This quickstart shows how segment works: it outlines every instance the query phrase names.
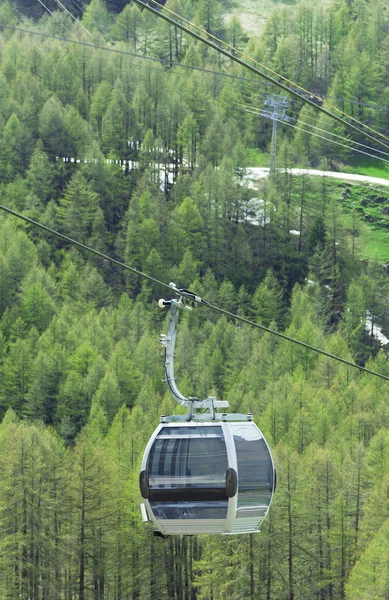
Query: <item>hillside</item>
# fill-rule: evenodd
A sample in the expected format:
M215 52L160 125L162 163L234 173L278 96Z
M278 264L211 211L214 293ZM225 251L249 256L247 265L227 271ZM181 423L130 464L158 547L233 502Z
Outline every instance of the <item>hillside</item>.
M249 37L259 36L263 32L266 22L274 9L286 9L297 4L294 0L284 2L277 0L236 0L229 3L229 8L226 13L224 21L228 24L235 13L238 17L243 28ZM323 0L315 5L325 7L329 4L329 0Z
M323 178L290 175L293 168L378 169L386 175L386 157L374 151L374 143L291 96L286 111L291 120L278 124L275 170L253 190L247 180L247 168L256 160L270 161L272 122L264 113L268 96L279 91L132 3L116 15L100 0L91 0L79 23L59 9L37 20L6 1L0 7L0 203L163 282L192 290L209 302L382 375L383 379L200 307L181 318L178 334L177 379L184 395L228 399L233 412L251 412L273 450L279 479L274 502L260 533L256 536L155 538L142 526L138 477L143 450L161 415L181 412L165 388L158 336L167 329L166 313L157 307L157 300L168 293L155 281L147 280L13 216L0 214L0 593L1 599L124 600L170 599L331 600L384 598L387 592L388 464L389 456L387 382L389 375L387 351L375 337L376 324L389 334L388 275L385 263L388 192ZM208 1L170 0L167 6L310 90L326 95L372 130L389 135L385 109L389 85L389 28L384 3L376 0L358 4L337 1L324 6L288 5L271 13L261 35L250 41L237 20L225 21L232 6ZM302 130L308 122L325 131L331 141Z

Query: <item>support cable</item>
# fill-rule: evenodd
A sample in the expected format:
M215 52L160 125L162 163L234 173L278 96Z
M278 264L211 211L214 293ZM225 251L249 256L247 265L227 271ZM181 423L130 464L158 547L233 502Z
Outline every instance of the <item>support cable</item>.
M42 0L38 0L38 1L45 10L54 18L54 15L52 11L44 4ZM70 31L66 25L62 23L62 25L70 34Z
M232 79L240 80L257 85L264 84L252 78L240 76L195 66L172 62L168 59L159 58L130 52L129 51L111 47L98 45L93 43L61 37L46 33L8 25L0 23L0 29L7 29L23 33L60 41L65 43L76 44L83 46L92 48L96 50L100 50L129 56L135 58L174 66L188 70L203 72L208 74L221 76ZM166 73L166 71L161 71L162 73Z
M150 0L157 6L159 10L153 8L145 4L140 0L133 1L173 24L200 40L221 52L236 62L243 64L243 62L236 59L235 54L228 53L215 44L210 43L209 40L205 39L184 27L173 19L169 19L166 15L161 14L160 10L166 11L212 39L230 49L233 53L237 53L244 58L248 59L259 66L291 85L310 97L315 99L320 102L324 102L332 109L343 115L359 125L380 136L389 141L389 138L383 134L376 131L370 127L344 112L340 109L332 105L322 98L285 77L241 51L187 19L161 4L156 0ZM306 102L314 106L319 110L326 111L324 109L295 91L280 83L274 80L275 84L292 94L302 99ZM338 118L327 110L326 113L334 118ZM375 141L387 147L382 141L376 139ZM352 124L348 123L348 126L355 128ZM246 62L246 68L250 66ZM365 136L370 137L366 132ZM265 73L261 75L265 78Z
M91 37L93 37L92 35L85 26L81 23L79 19L72 14L71 11L66 8L66 6L64 6L60 0L55 0L55 1L75 22L79 24L84 31Z
M389 156L389 152L387 152L371 145L364 144L344 135L330 131L313 124L318 122L316 117L313 115L308 115L304 117L308 120L310 120L314 123L307 122L300 119L300 110L296 107L293 108L289 106L288 112L288 116L297 123L308 126L343 140L355 146L363 147L373 152L384 155ZM243 101L241 102L236 102L235 105L244 108L251 109L245 111L255 114L266 109L255 106L252 103L258 100L264 104L269 94L261 89L247 89L242 93ZM255 100L253 97L245 98L245 94L247 95L255 93Z
M89 252L123 268L143 277L168 289L171 291L171 287L168 285L151 276L146 274L139 270L113 258L84 244L57 231L52 229L51 228L9 208L0 204L0 210L10 214L61 239L71 244Z
M169 60L146 56L133 53L123 50L101 46L94 44L77 40L73 40L53 35L17 27L0 24L0 28L4 28L24 33L52 39L68 43L72 43L95 49L127 55L132 57L155 62L171 64ZM252 79L221 72L214 71L210 69L185 65L181 63L173 63L178 67L207 73L213 75L225 76L229 78L241 80L256 84L258 83ZM377 156L363 152L351 147L345 146L346 147L357 152L365 154L370 157L380 160L384 160ZM286 124L311 134L311 135L318 136L312 132L307 131L289 123L284 123ZM257 111L252 111L246 110L246 112L262 116L266 116ZM344 137L333 133L327 131L328 134L339 137ZM385 154L385 152L372 148L373 151ZM350 140L351 144L364 145ZM335 143L332 139L327 141ZM315 126L307 124L308 126L313 127ZM322 137L322 139L328 139L323 137Z
M357 148L352 147L348 145L326 137L313 132L293 124L281 118L276 119L281 123L287 125L295 129L306 133L313 136L327 141L334 144L345 148L351 151L359 153L384 162L389 164L389 160L383 158L364 151ZM258 111L254 111L246 109L245 112L253 114L267 118L272 118L264 112ZM330 132L325 132L330 135Z
M332 136L350 143L367 149L376 152L385 156L389 157L389 153L382 150L376 149L363 143L357 142L346 137L329 131L307 122L301 120L297 117L295 117L298 124L304 125L312 128ZM258 108L254 106L238 103L238 107L239 106L245 109L249 112L253 114L257 114L260 116L264 116L264 110ZM298 125L290 125L297 128L298 128ZM278 120L282 120L281 116ZM350 148L354 150L354 148Z
M316 347L291 337L287 335L259 324L246 318L213 305L189 290L179 289L173 284L167 284L139 270L113 258L59 232L5 206L0 204L0 209L7 213L20 219L53 235L75 246L87 251L127 270L135 274L145 278L165 288L197 305L202 305L213 311L266 332L332 359L359 370L361 372L376 376L389 382L389 377L383 374L361 366Z
M77 44L82 46L104 51L116 53L129 56L133 58L155 62L184 69L207 73L207 74L220 76L249 83L258 86L267 84L256 80L252 78L235 75L228 73L181 63L173 62L168 59L166 59L133 53L128 51L86 42L62 37L18 27L0 23L0 29L7 29L31 35L57 40L66 43ZM265 97L265 92L255 90L260 96ZM363 145L359 142L350 140L352 144ZM370 148L376 152L387 154L377 149ZM298 114L297 109L294 109L296 113L295 119L298 120ZM337 99L349 102L349 100L338 98ZM315 109L321 108L314 104ZM388 110L384 107L375 107L378 108ZM160 73L166 73L166 71L161 70ZM338 135L327 131L331 135ZM78 22L85 29L78 19ZM248 91L252 93L253 89ZM85 31L90 34L88 30Z
M54 16L52 12L42 1L43 0L38 0L38 1L45 10L52 16Z

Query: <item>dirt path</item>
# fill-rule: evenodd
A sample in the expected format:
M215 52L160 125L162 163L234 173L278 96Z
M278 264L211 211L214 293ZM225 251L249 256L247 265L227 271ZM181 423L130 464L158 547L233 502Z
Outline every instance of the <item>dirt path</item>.
M299 175L306 174L310 176L316 176L333 178L351 182L355 181L368 183L385 186L389 186L389 172L388 175L388 179L382 178L372 177L364 175L339 172L324 171L309 169L300 169L294 168L289 171L294 175ZM269 176L269 168L252 167L247 169L248 177L254 188L257 180L265 178Z

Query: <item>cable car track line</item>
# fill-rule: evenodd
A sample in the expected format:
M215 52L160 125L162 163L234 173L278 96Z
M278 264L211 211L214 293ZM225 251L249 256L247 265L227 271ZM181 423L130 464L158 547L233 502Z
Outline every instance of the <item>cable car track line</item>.
M76 44L94 49L126 55L131 57L176 67L188 70L203 72L211 75L215 75L246 82L255 85L267 85L267 83L261 82L255 79L241 76L233 75L228 73L191 65L186 65L182 63L173 62L167 59L133 53L128 51L76 40L45 33L8 25L0 23L0 29L7 29L41 37L57 40L65 43ZM340 136L331 132L326 133L337 137L344 138L344 136ZM350 140L351 143L363 146L365 145L355 141ZM297 120L299 120L298 114L294 108L296 115L292 116ZM386 153L377 149L370 148L385 155ZM348 102L352 101L342 98L334 98ZM260 96L266 97L264 92L258 92ZM317 104L313 103L314 107L320 110L320 108ZM164 70L160 70L161 73L166 73L169 71ZM387 109L384 107L374 107L376 108ZM255 107L256 111L261 110ZM361 134L366 135L362 130ZM388 150L389 146L384 145ZM278 84L269 84L273 86ZM314 127L312 124L308 126ZM303 98L304 102L307 99ZM376 133L383 135L379 132Z
M300 93L292 89L285 84L276 80L271 76L267 74L234 55L230 52L220 47L213 42L196 33L180 23L150 6L139 0L134 0L135 3L171 24L177 27L189 35L227 57L234 62L235 62L259 76L263 78L292 95L306 103L312 106L319 111L347 127L366 137L372 141L381 145L388 149L389 147L385 142L376 138L370 134L362 130L357 126L334 114L311 100ZM389 141L389 138L372 130L376 133ZM348 115L350 119L354 119Z
M195 70L255 83L255 80L199 67L192 66L174 62L170 60L131 53L127 51L123 51L112 48L91 44L77 40L72 40L39 32L24 29L13 26L8 26L4 24L0 24L0 28L4 28L49 38L57 39L66 43L74 43L99 49L118 53L167 64L191 70ZM389 141L389 138L382 133L372 128L344 112L335 106L329 104L325 98L318 96L278 73L220 39L188 20L174 12L159 4L156 0L152 0L157 6L176 16L207 35L246 58L250 60L299 89L305 94L327 104L333 109L339 112L361 126ZM300 98L305 102L313 106L320 111L337 120L339 119L337 116L289 88L285 87L284 89ZM373 137L344 120L341 120L346 126L354 129L374 141L389 149L388 145ZM92 34L64 7L67 12L73 17L90 36ZM356 101L336 97L333 99L337 99L347 102L356 103ZM153 12L153 9L136 0L134 1ZM168 21L158 10L154 13ZM282 88L282 84L274 80L273 84ZM386 107L377 107L363 103L363 105L384 109ZM173 24L180 27L177 22L168 20ZM47 8L41 0L37 0L41 5ZM216 45L215 49L226 54ZM190 35L196 35L188 29ZM206 43L206 39L199 38ZM230 58L235 60L234 54ZM59 0L54 1L61 5ZM265 78L266 74L260 73ZM247 69L251 66L246 64ZM52 16L54 15L49 11Z
M297 124L301 124L312 128L325 133L332 136L343 140L351 144L362 147L367 149L389 157L389 153L382 150L371 148L373 147L367 145L350 139L343 136L326 130L310 123L300 120L297 115L296 120ZM241 103L236 104L241 107L247 111L260 116L265 116L269 118L265 110L254 106ZM288 122L282 119L282 117L277 117L277 120L284 123ZM349 146L351 150L357 149L355 147ZM297 128L299 125L290 125ZM309 131L303 130L307 133L311 133Z
M149 275L146 274L139 270L113 258L84 244L57 231L30 218L7 207L0 205L0 210L1 210L14 216L59 238L69 243L89 252L123 268L130 271L135 274L139 275L172 291L172 289L169 285L162 282Z
M276 76L298 89L304 94L308 94L312 98L314 98L320 102L325 102L329 107L362 126L363 127L389 141L389 138L385 135L377 131L346 113L336 106L331 105L328 101L314 93L307 90L297 83L278 73L263 63L259 62L244 52L236 48L227 42L219 38L190 20L186 19L177 13L155 0L150 0L159 7L159 9L167 12L188 24L191 27L193 27L210 38L221 44L235 53L236 51L242 57L252 61L255 64Z
M326 137L313 132L293 124L279 117L276 118L278 122L288 126L295 129L337 145L343 147L352 152L354 152L368 156L377 160L379 160L389 164L389 160L377 155L372 154L351 146ZM245 109L245 112L267 118L270 118L265 112L258 109L254 111L252 110ZM340 136L327 132L329 136L330 135L335 135L340 138L348 141L351 143L357 143ZM307 126L313 127L322 131L327 131L320 128L309 125ZM380 152L379 150L372 148L373 151ZM369 147L362 144L358 144L364 147ZM388 156L388 153L384 152L382 153Z
M54 18L54 15L52 11L44 4L42 0L38 0L39 4ZM63 28L70 33L70 31L68 27L63 23L62 24Z
M159 10L153 9L139 0L133 0L137 3L142 5L156 14L164 18L160 11L163 10L173 15L210 38L230 49L244 58L248 59L269 72L298 89L304 94L308 94L311 98L315 98L318 102L325 102L329 107L350 119L355 123L380 136L389 141L388 137L349 115L337 107L332 105L326 100L285 77L241 51L204 29L158 2L157 0L151 0L154 4L158 6ZM182 28L177 22L172 19L168 21ZM235 59L235 54L231 54L231 58ZM203 41L207 44L207 40L204 37ZM375 140L379 143L385 144L379 140ZM190 35L193 35L193 32L189 31ZM306 100L308 100L303 96L299 96ZM218 46L219 51L223 52ZM316 103L312 104L317 107ZM335 114L331 116L335 118Z
M276 336L280 338L337 361L363 372L380 378L389 381L389 377L383 374L361 366L316 347L277 331L271 329L260 324L213 305L204 299L189 291L184 289L179 289L174 286L165 283L143 272L78 241L32 219L5 206L0 204L0 210L5 212L49 233L71 244L125 269L137 275L145 278L178 295L191 301L204 306L213 311Z
M65 12L77 23L78 23L83 30L91 37L93 37L91 33L92 32L89 32L87 28L82 24L80 20L75 17L71 12L71 11L66 8L67 7L63 5L60 0L55 0L55 1L63 10Z
M226 77L231 79L235 79L258 85L264 83L252 78L239 76L191 65L186 65L182 63L178 63L170 60L151 56L132 53L128 51L78 40L66 38L45 33L0 23L0 29L7 29L41 37L52 39L66 43L75 44L99 50L126 55L131 57L169 65L188 70L203 72L208 74ZM169 71L160 70L161 73L166 73Z

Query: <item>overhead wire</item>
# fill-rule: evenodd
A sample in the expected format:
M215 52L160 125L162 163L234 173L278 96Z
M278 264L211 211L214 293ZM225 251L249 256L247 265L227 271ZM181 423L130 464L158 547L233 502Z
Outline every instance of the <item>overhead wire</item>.
M151 0L156 4L168 12L176 16L182 20L190 24L207 34L208 36L213 37L221 43L225 44L236 52L240 53L262 67L284 79L297 87L301 87L296 83L289 80L283 76L277 73L262 63L259 62L237 49L198 26L192 22L179 15L173 11L153 0ZM308 93L313 97L322 102L327 102L327 99L332 99L341 101L345 103L356 104L359 106L363 106L377 110L388 110L387 107L365 102L361 102L358 100L353 100L346 98L330 96L319 96L302 88L299 88L306 93ZM84 30L90 35L92 35L81 23L79 19L72 14L59 0L54 0L75 22L79 23ZM174 66L179 66L187 68L191 68L190 66L170 61L165 61L170 63ZM70 1L80 10L82 15L83 8L75 0ZM241 79L255 83L256 81L252 79L236 76L231 76L237 79ZM226 73L213 71L204 69L205 71L213 72L214 74L228 76ZM51 15L53 14L43 3L38 0ZM103 35L107 34L99 28L99 30ZM346 113L342 113L348 117L354 118ZM331 107L337 110L341 110L337 107ZM366 124L361 123L362 126L366 126ZM156 58L157 61L162 59Z
M296 118L297 122L301 124L312 128L343 140L347 141L351 144L365 148L375 152L389 157L389 153L384 151L377 148L372 147L357 141L351 139L336 133L327 130L301 120L300 118Z
M75 43L84 46L127 55L133 57L161 63L171 64L171 61L139 54L133 53L126 51L93 44L79 40L73 40L61 37L16 27L4 25L0 25L2 27L34 35L50 38L69 43ZM175 63L177 67L199 71L214 75L226 76L230 78L242 80L249 83L258 84L255 80L213 70L200 67L195 67L179 63ZM311 135L344 147L351 150L378 160L386 161L380 157L374 155L340 143L309 131L287 122L277 119L282 123L300 130ZM246 112L266 117L269 115L261 114L257 109L254 111L247 110ZM357 141L348 140L349 143L365 146ZM387 154L375 148L371 148L372 151ZM329 135L337 136L338 135L323 129ZM263 92L257 92L261 96L267 98ZM314 127L308 123L307 126ZM298 115L294 118L298 119Z
M188 70L199 71L211 75L218 76L241 81L254 86L261 86L276 85L269 82L265 82L252 78L236 75L229 73L181 63L157 57L135 53L128 51L101 45L94 43L90 43L79 40L71 39L15 26L12 26L0 23L0 28L13 30L28 34L52 39L67 43L77 44L99 50L127 55L131 57L143 60L155 62ZM255 90L259 97L266 98L266 93L258 90ZM297 120L299 112L297 106L290 114L296 113ZM364 145L359 142L351 140L349 142L359 145ZM88 35L92 35L85 27L81 25ZM379 149L374 149L375 152L385 153ZM337 99L349 102L349 100L342 98L335 98ZM378 108L388 110L384 107L375 107ZM80 24L79 20L74 17L73 18ZM161 73L168 73L169 71L161 71ZM331 135L337 135L332 133L328 132ZM373 149L367 145L366 147ZM250 88L250 93L253 91Z
M299 119L296 121L301 124L312 128L337 138L345 141L351 144L362 147L389 157L389 153L366 145L355 141L340 135L303 121ZM240 104L238 105L242 107L248 112L273 119L273 117L271 114L267 114L264 110L248 105ZM288 122L290 126L305 132L314 135L314 133L307 130L305 130L297 125L293 125ZM286 124L287 121L282 119L282 116L277 116L276 119L278 121ZM388 162L388 161L378 156L367 154L376 158L379 160L384 160L384 162ZM351 146L349 146L349 149L358 152L358 149Z
M316 125L301 120L300 116L300 112L298 107L292 107L291 110L288 106L287 114L298 122L305 125L313 128L328 134L329 135L342 139L353 145L363 147L371 151L384 155L389 156L389 153L385 151L371 145L364 144L352 139L333 132L326 129L321 128ZM264 92L258 90L256 93L256 98L258 98L265 104L268 95ZM315 115L306 115L305 118L311 120L316 123ZM250 105L253 110L261 110L259 107ZM250 103L254 99L250 98Z
M239 315L230 312L211 304L204 299L199 298L190 292L183 290L178 290L181 295L190 299L194 297L203 305L214 311L274 335L280 338L301 346L366 373L370 374L389 381L389 377L382 374L366 368L301 341L266 327ZM0 210L12 215L61 239L69 243L134 273L172 291L171 286L141 271L73 239L7 207L0 205ZM159 59L131 53L113 48L103 47L78 40L71 40L57 36L26 30L19 28L0 24L4 28L12 29L39 36L51 38L70 43L76 43L86 46L128 55L150 60L156 60L163 62ZM226 76L242 79L242 78L226 74ZM200 70L204 71L205 69L193 67L196 70ZM188 65L178 65L184 68L188 68ZM218 74L211 70L206 71L213 74ZM340 119L330 114L328 115L338 120ZM321 109L313 103L310 103L316 108ZM138 0L135 0L139 4L144 4ZM276 82L271 82L275 85L280 85ZM286 120L285 124L291 125ZM246 80L252 82L251 78Z
M184 289L177 289L174 285L165 283L133 267L80 242L26 216L0 204L0 210L5 212L49 233L71 244L97 256L161 286L180 296L198 304L203 305L213 311L271 334L312 351L368 374L376 376L389 382L389 377L383 374L361 366L321 349L255 322L214 305L206 300L198 296L194 293Z
M329 96L325 96L325 98L327 98L341 101L345 103L354 104L356 105L374 109L375 110L383 110L388 111L389 109L387 106L377 105L372 103L366 102L362 102L358 100L353 100L348 98Z
M299 110L296 110L288 112L288 116L294 118L297 122L307 126L343 140L355 145L360 146L378 153L389 157L389 152L385 152L384 150L377 149L357 141L351 139L339 134L330 131L319 127L311 123L301 120ZM253 111L261 111L265 110L252 105L241 103L236 103L244 109L249 109ZM260 92L261 96L266 100L266 95ZM293 113L297 113L294 115Z
M256 79L250 78L245 78L241 77L242 81L248 86L242 90L242 94L250 94L250 99L246 101L253 101L252 94L255 94L255 98L263 99L261 100L264 101L268 98L269 92L262 91L263 87L267 86L276 87L272 84L263 82L263 86L254 90L249 84L255 84L259 83ZM333 98L348 103L352 102L356 104L370 108L376 108L379 110L385 110L389 112L389 108L365 103L361 103L358 101L351 101L348 99L339 97ZM288 111L288 115L301 122L300 115L300 109L297 105L293 106L289 102ZM350 143L363 146L369 149L386 155L386 152L351 139L349 139ZM314 115L308 115L304 118L310 118L316 122ZM323 129L328 134L336 136L336 134ZM221 75L224 73L214 72L217 75ZM312 126L308 123L304 123L307 125ZM177 63L173 62L173 66ZM380 132L382 132L378 129L376 130ZM328 98L332 98L329 95ZM259 107L253 107L256 109ZM240 77L234 76L236 78Z
M162 63L170 64L170 61L154 57L150 57L145 55L141 55L127 51L115 48L111 48L90 43L79 40L73 40L53 35L17 27L0 24L1 27L33 35L49 38L68 43L73 43L92 48L127 55L136 58ZM204 72L213 75L219 75L252 83L256 83L255 80L221 72L216 72L211 69L208 69L186 65L180 63L176 63L176 66L186 69L189 69ZM337 142L324 137L285 122L288 125L307 133L331 142L335 143ZM385 160L372 154L359 151L360 153L379 160ZM257 111L261 109L257 109L252 111L248 110L246 112L263 116L268 116ZM343 145L349 149L354 150L358 152L358 149ZM387 154L375 148L374 151ZM359 142L349 141L352 143L359 145ZM337 135L325 130L330 135ZM314 127L312 125L306 124L309 126ZM339 142L337 144L343 146Z
M358 153L362 154L389 164L389 160L383 158L367 152L360 150L357 148L353 148L348 145L342 143L332 139L320 135L313 132L300 127L280 118L282 117L277 117L277 121L295 129L309 134L315 137L328 141L333 144L338 145ZM258 111L246 110L246 112L259 115L264 117L271 118L271 117L263 111Z
M365 148L383 155L389 157L389 153L366 145L366 144L349 139L344 136L335 133L303 121L299 119L298 123L312 128L313 129L317 130L337 138L348 142L353 145ZM351 146L350 149L357 151L358 149ZM382 158L377 155L377 159L379 160Z
M358 146L383 155L389 157L389 153L374 147L341 135L301 120L299 108L295 107L287 111L287 115L292 118L297 122L342 140L350 144L350 149L356 151L358 150L352 146ZM265 110L254 106L241 103L237 103L240 107L252 109L245 111L254 114L271 117L271 115L262 114L258 111ZM260 90L256 90L256 96L265 104L268 98L268 94ZM307 115L306 118L311 119L316 122L314 116ZM376 157L368 153L368 155L378 159L379 161L379 156ZM250 89L248 93L252 93ZM281 121L278 117L277 121Z
M54 15L52 11L44 4L42 0L38 0L38 1L49 14L54 18ZM63 23L62 24L63 28L70 33L70 31L67 26Z
M156 0L149 0L160 9L171 14L209 37L243 57L251 61L297 89L322 103L324 99L273 70L266 65L257 61L253 58L212 34L206 30L163 5ZM224 54L236 62L243 63L233 54L227 53L226 51L184 27L179 23L170 19L159 11L146 4L141 0L134 0L134 2L180 28L196 38ZM360 126L365 128L373 133L382 137L389 142L389 138L385 135L376 131L367 125L361 122L324 100L325 103L332 109L338 112ZM325 112L334 118L338 118L337 116L316 105L315 103L281 83L273 80L275 84L292 94L299 97L323 112ZM386 146L381 140L374 139L376 142ZM357 130L359 129L350 123L348 125ZM261 76L270 77L262 73ZM246 68L251 67L245 63Z
M221 76L232 79L240 80L253 83L256 85L267 85L262 82L252 79L206 68L182 64L184 63L176 63L169 60L131 52L120 49L87 42L80 40L71 39L46 33L0 23L0 28L12 30L40 37L57 40L63 42L76 44L94 49L125 55L135 58L148 61L171 65L188 70L203 72L208 74Z
M171 287L168 285L151 276L146 274L139 270L109 256L88 246L45 225L34 220L3 205L0 205L0 210L12 215L61 239L75 246L87 251L108 261L145 278L151 281L169 289L171 292Z
M157 0L150 0L160 8L179 18L191 26L197 29L211 38L231 49L235 54L235 52L257 64L262 68L264 68L273 74L305 93L319 101L324 102L331 108L339 112L356 123L360 126L364 127L388 140L389 138L380 132L373 129L367 125L353 117L353 116L346 113L337 107L330 104L326 99L315 94L307 90L301 86L276 72L263 63L258 62L258 61L241 51L202 28L191 21L184 18L165 6L161 5ZM352 102L361 105L361 103L357 101L350 101ZM347 102L347 99L334 98L339 99Z
M107 38L108 34L108 33L102 29L100 25L97 22L96 25L98 31L102 36L105 42L107 42L106 36ZM73 17L88 34L92 37L93 37L91 33L77 18ZM76 4L79 8L81 11L81 15L84 16L84 12L82 8L76 3ZM58 3L61 4L59 0L54 0ZM113 43L112 39L109 39L110 43ZM70 12L69 15L73 16Z
M75 22L79 24L84 31L90 36L93 37L91 33L71 12L71 11L62 4L60 0L55 0L56 3L72 18Z
M3 24L0 23L0 28L16 31L23 33L60 41L65 43L76 44L94 49L99 50L126 55L130 57L142 60L165 64L169 66L173 66L187 70L197 71L211 75L224 77L235 80L242 81L248 84L252 84L255 86L267 86L271 84L257 79L236 75L229 73L181 63L173 62L167 59L140 54L120 49L87 42L81 40L71 39L25 28ZM166 71L160 70L160 72L165 74L171 71Z
M38 0L38 1L45 10L52 16L54 16L53 14L48 7L44 4L42 0Z
M81 15L83 15L83 10L84 10L82 6L75 0L71 0L72 3L77 7L80 12Z
M92 47L110 51L115 51L132 56L156 61L172 65L171 61L143 55L139 55L125 51L119 51L115 49L93 44ZM238 79L242 79L251 83L255 83L255 80L249 78L245 78L211 70L198 67L194 67L177 63L172 63L177 66L191 69L198 70L212 74L223 75ZM88 44L79 40L69 40L65 38L59 38L59 36L48 36L48 34L41 34L46 37L51 37L54 39L59 39L60 41L78 43L84 45L88 45ZM369 147L353 140L349 140L349 143L364 146L371 149L372 151L387 154L377 149ZM20 28L10 27L8 28L27 32L27 30L23 30ZM51 11L46 7L41 0L38 0L49 12L52 15ZM338 136L331 132L324 130L328 135ZM72 16L75 21L78 20L64 7L66 11ZM81 25L84 30L90 35L91 34L85 27ZM32 34L39 34L38 32L28 31ZM364 153L371 157L375 157L368 153ZM60 0L55 1L61 5ZM63 26L69 31L65 25ZM318 105L314 105L316 109ZM308 126L312 125L306 124Z

